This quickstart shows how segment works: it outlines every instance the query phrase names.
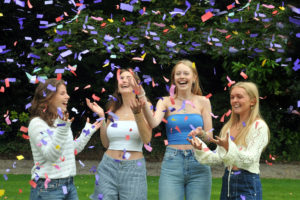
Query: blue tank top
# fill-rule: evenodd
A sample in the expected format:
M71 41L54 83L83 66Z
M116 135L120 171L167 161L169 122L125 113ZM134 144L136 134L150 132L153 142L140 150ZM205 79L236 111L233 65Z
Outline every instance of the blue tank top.
M175 114L167 117L166 132L168 140L168 144L177 145L186 144L190 144L187 140L188 136L187 136L190 132L192 130L195 128L199 127L199 126L203 128L203 119L201 115L199 114Z

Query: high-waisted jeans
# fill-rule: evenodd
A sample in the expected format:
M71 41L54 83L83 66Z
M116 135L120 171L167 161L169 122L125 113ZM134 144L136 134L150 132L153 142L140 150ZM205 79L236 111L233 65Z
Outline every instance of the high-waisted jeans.
M212 181L211 170L209 166L201 164L194 158L194 150L179 150L171 147L167 147L162 164L160 177L159 182L159 200L184 200L184 196L186 200L210 200L211 190L211 185Z
M243 199L250 200L262 200L262 188L260 179L259 174L255 174L245 170L239 169L241 170L233 171L229 172L226 168L222 179L221 200L239 200Z
M146 166L144 158L135 160L116 160L105 154L104 155L97 169L94 193L90 197L91 199L96 200L102 199L105 200L147 200L147 189Z
M78 200L78 197L76 188L73 182L73 177L69 177L67 178L55 179L51 179L51 181L47 184L47 188L45 188L45 179L39 179L36 183L36 188L31 187L30 200Z

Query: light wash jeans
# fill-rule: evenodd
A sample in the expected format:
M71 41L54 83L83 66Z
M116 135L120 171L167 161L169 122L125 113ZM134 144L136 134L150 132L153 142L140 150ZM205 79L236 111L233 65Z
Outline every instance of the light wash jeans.
M239 169L241 170L233 171L229 172L226 168L222 180L222 186L220 199L223 200L239 200L243 199L250 200L262 200L262 188L260 179L259 174L255 174L245 170ZM229 186L228 183L228 179L229 181Z
M96 200L147 200L147 188L146 167L144 158L136 160L116 160L105 154L104 155L97 169L94 193L90 197L91 199Z
M162 164L160 177L159 182L159 200L185 200L205 200L210 200L212 179L210 167L209 166L200 164L194 157L194 153L193 150L180 150L169 147L167 147Z
M78 197L76 188L73 182L73 177L67 177L69 178L55 179L51 179L51 180L48 184L47 190L44 185L45 179L40 179L35 183L37 184L36 188L31 187L30 200L78 200Z

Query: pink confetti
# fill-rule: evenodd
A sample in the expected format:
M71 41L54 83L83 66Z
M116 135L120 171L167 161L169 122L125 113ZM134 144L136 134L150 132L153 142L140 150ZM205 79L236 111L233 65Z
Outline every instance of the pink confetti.
M208 12L203 15L201 17L202 22L204 22L211 18L212 16L213 18L213 14L210 12Z
M241 72L240 75L245 79L249 78L248 77L244 72Z
M164 140L165 147L166 146L168 145L168 140Z
M216 119L220 116L217 116L212 113L209 114L214 118Z
M100 101L100 97L99 97L94 94L93 93L92 97L94 100L95 101Z
M149 152L153 151L152 150L152 147L148 146L150 145L144 144L144 148Z
M27 133L28 132L28 128L23 126L21 126L20 131L25 132L23 133Z
M161 132L157 133L153 136L156 137L160 137L161 136Z

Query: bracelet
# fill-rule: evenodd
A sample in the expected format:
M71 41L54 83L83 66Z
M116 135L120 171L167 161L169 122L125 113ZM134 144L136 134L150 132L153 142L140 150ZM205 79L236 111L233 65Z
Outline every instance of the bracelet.
M143 94L137 95L138 98L144 97L146 95L145 91Z
M207 135L205 131L202 132L204 132L203 135L199 136L201 138L199 139L205 140L205 138Z
M140 114L142 112L140 111L138 112L133 112L134 115Z

